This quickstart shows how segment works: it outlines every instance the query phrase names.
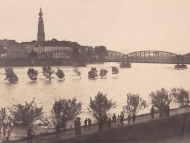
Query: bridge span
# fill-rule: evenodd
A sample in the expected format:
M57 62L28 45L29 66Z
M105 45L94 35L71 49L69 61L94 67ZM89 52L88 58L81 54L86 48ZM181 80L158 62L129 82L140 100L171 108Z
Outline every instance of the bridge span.
M147 63L174 64L190 64L190 53L185 54L183 55L179 55L174 53L163 51L148 50L144 51L138 51L125 54L119 52L113 51L107 51L106 57L102 59L96 58L98 57L88 58L70 58L70 53L67 51L56 50L54 51L49 51L40 55L39 58L39 60L43 60L62 61L77 61L86 62L90 61L97 62L122 62L141 63Z

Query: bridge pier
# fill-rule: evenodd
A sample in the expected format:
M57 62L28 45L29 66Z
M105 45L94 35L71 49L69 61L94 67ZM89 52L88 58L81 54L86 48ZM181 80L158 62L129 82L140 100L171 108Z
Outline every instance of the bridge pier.
M124 62L120 63L120 68L131 68L131 63L129 62Z
M187 65L183 64L176 64L175 67L177 69L186 69L187 67Z

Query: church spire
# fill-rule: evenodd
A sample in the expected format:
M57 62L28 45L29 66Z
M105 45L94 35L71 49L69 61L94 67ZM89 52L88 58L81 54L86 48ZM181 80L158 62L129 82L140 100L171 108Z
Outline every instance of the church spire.
M45 41L45 37L44 28L44 24L42 15L43 15L41 8L40 9L39 16L38 27L37 40L38 41Z
M43 13L42 12L40 7L40 9L39 16L42 17Z

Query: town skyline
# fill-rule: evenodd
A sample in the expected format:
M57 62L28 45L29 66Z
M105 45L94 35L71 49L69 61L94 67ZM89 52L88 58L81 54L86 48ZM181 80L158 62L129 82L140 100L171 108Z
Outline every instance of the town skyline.
M104 2L97 0L88 1L84 0L78 1L58 1L54 2L50 0L46 1L28 1L19 3L20 1L18 0L14 2L10 0L7 1L1 0L2 5L0 7L1 16L0 17L1 25L0 34L0 39L12 39L18 42L25 42L35 40L37 40L37 29L40 7L42 8L44 23L44 29L46 37L46 40L50 40L54 38L59 40L74 41L82 45L93 46L103 45L107 47L107 49L117 51L126 51L125 53L143 50L158 50L172 52L179 54L190 53L190 13L189 6L190 2L186 1L181 2L177 1L150 1L142 2L137 0L135 1L121 1L116 3L115 1Z

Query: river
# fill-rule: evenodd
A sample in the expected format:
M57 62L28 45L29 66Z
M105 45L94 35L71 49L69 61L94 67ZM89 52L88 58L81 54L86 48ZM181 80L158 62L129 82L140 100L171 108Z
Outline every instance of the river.
M38 78L36 82L31 82L27 75L27 71L29 67L15 67L14 70L19 78L19 82L16 84L11 84L3 79L5 78L4 72L5 74L4 68L0 68L0 83L1 91L0 98L1 100L0 107L10 107L14 104L29 102L35 97L36 102L38 106L43 106L44 113L46 117L49 117L52 106L55 100L60 98L64 98L68 99L76 96L77 100L82 102L82 112L80 116L83 122L86 117L92 118L92 122L96 122L92 115L88 110L88 108L90 97L93 99L98 92L102 92L107 95L108 99L112 99L113 101L117 101L117 108L112 109L108 112L108 116L110 116L114 113L118 114L122 111L123 107L126 103L127 93L132 92L130 93L139 94L148 104L150 106L137 114L149 113L151 107L150 102L149 94L153 91L158 90L164 87L168 90L174 87L182 87L186 89L186 90L190 90L189 84L190 78L190 69L178 70L174 69L174 65L160 64L132 64L132 68L124 68L120 69L119 75L112 75L111 70L111 66L116 66L120 67L118 63L106 63L104 64L88 65L79 69L82 71L81 79L76 76L75 77L71 67L59 67L64 70L65 76L65 80L60 81L54 73L51 81L45 79L42 73L42 67L33 67L39 71ZM92 67L96 67L99 71L102 67L108 70L107 78L89 79L88 76L88 72ZM169 108L174 108L180 106L174 100ZM56 72L57 67L52 67Z

